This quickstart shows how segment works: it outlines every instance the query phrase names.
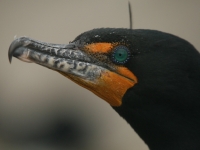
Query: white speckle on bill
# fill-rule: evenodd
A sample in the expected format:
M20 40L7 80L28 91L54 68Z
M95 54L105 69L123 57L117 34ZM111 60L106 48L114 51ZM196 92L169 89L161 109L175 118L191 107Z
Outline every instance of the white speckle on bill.
M95 37L101 37L99 35L95 35Z

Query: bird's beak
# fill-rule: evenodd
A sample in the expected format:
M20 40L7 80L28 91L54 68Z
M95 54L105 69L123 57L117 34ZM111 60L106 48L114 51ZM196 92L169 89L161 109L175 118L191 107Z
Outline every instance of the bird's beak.
M70 44L66 45L62 44L52 44L39 41L31 39L27 37L22 37L13 41L10 46L8 54L9 60L11 62L13 56L23 61L28 62L33 62L35 63L60 72L63 73L75 75L90 80L97 78L100 74L100 72L103 68L100 67L92 64L90 58L84 53L80 50L76 48L74 44Z
M11 44L8 53L9 61L11 62L13 56L23 61L28 62L33 62L59 72L60 73L85 88L91 91L103 99L107 101L110 105L115 106L120 106L122 102L122 98L127 89L133 86L136 82L127 78L100 65L96 63L94 59L76 46L76 43L71 43L67 45L61 44L52 44L39 41L31 39L27 37L22 37L14 40Z

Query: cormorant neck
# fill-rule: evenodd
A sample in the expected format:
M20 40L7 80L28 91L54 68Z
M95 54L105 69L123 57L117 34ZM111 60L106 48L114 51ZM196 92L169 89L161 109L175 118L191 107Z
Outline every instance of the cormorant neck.
M118 107L113 107L119 114L121 116L125 119L144 141L148 145L151 150L195 150L200 149L200 122L198 121L200 116L199 114L198 107L193 106L192 108L189 106L182 107L180 103L179 107L175 105L170 107L170 103L164 103L163 100L158 99L154 98L147 98L137 95L129 90L124 97L122 106Z

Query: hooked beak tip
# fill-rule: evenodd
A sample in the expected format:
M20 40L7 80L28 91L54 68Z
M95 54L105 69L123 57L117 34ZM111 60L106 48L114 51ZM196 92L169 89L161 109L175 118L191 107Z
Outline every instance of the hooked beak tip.
M21 37L16 39L15 39L11 44L8 51L8 58L10 63L11 63L13 54L14 54L15 50L19 47L23 45L23 41L27 39L26 37Z
M11 45L8 52L8 57L10 65L12 61L13 50L11 49Z
M9 58L9 62L11 65L12 58L13 57Z

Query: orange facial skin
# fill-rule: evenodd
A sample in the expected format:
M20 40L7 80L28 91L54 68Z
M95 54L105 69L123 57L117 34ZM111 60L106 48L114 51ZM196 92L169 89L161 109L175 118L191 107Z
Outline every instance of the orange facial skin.
M91 81L83 79L74 75L68 74L67 74L60 72L60 73L73 81L83 87L89 90L98 96L106 101L112 106L120 106L122 103L122 98L123 96L129 88L133 86L137 83L137 80L127 69L126 74L128 74L134 77L134 80L131 80L114 72L108 71L110 70L104 70L106 71L102 71L102 73L100 77L94 81Z
M92 81L84 79L75 75L58 72L60 73L73 81L83 87L89 90L98 96L106 101L112 106L120 106L122 103L122 99L124 95L129 88L133 86L137 83L137 79L135 75L125 67L116 65L113 67L117 69L115 71L111 71L107 69L101 70L101 76L98 78ZM93 55L93 57L103 54L105 55L111 52L115 46L119 45L119 43L93 43L84 46L83 51L84 51L89 55ZM102 60L105 61L110 61L108 60ZM109 58L104 58L107 59Z
M84 48L87 52L92 53L109 53L112 49L113 47L117 45L117 43L91 43L93 44L86 45Z

